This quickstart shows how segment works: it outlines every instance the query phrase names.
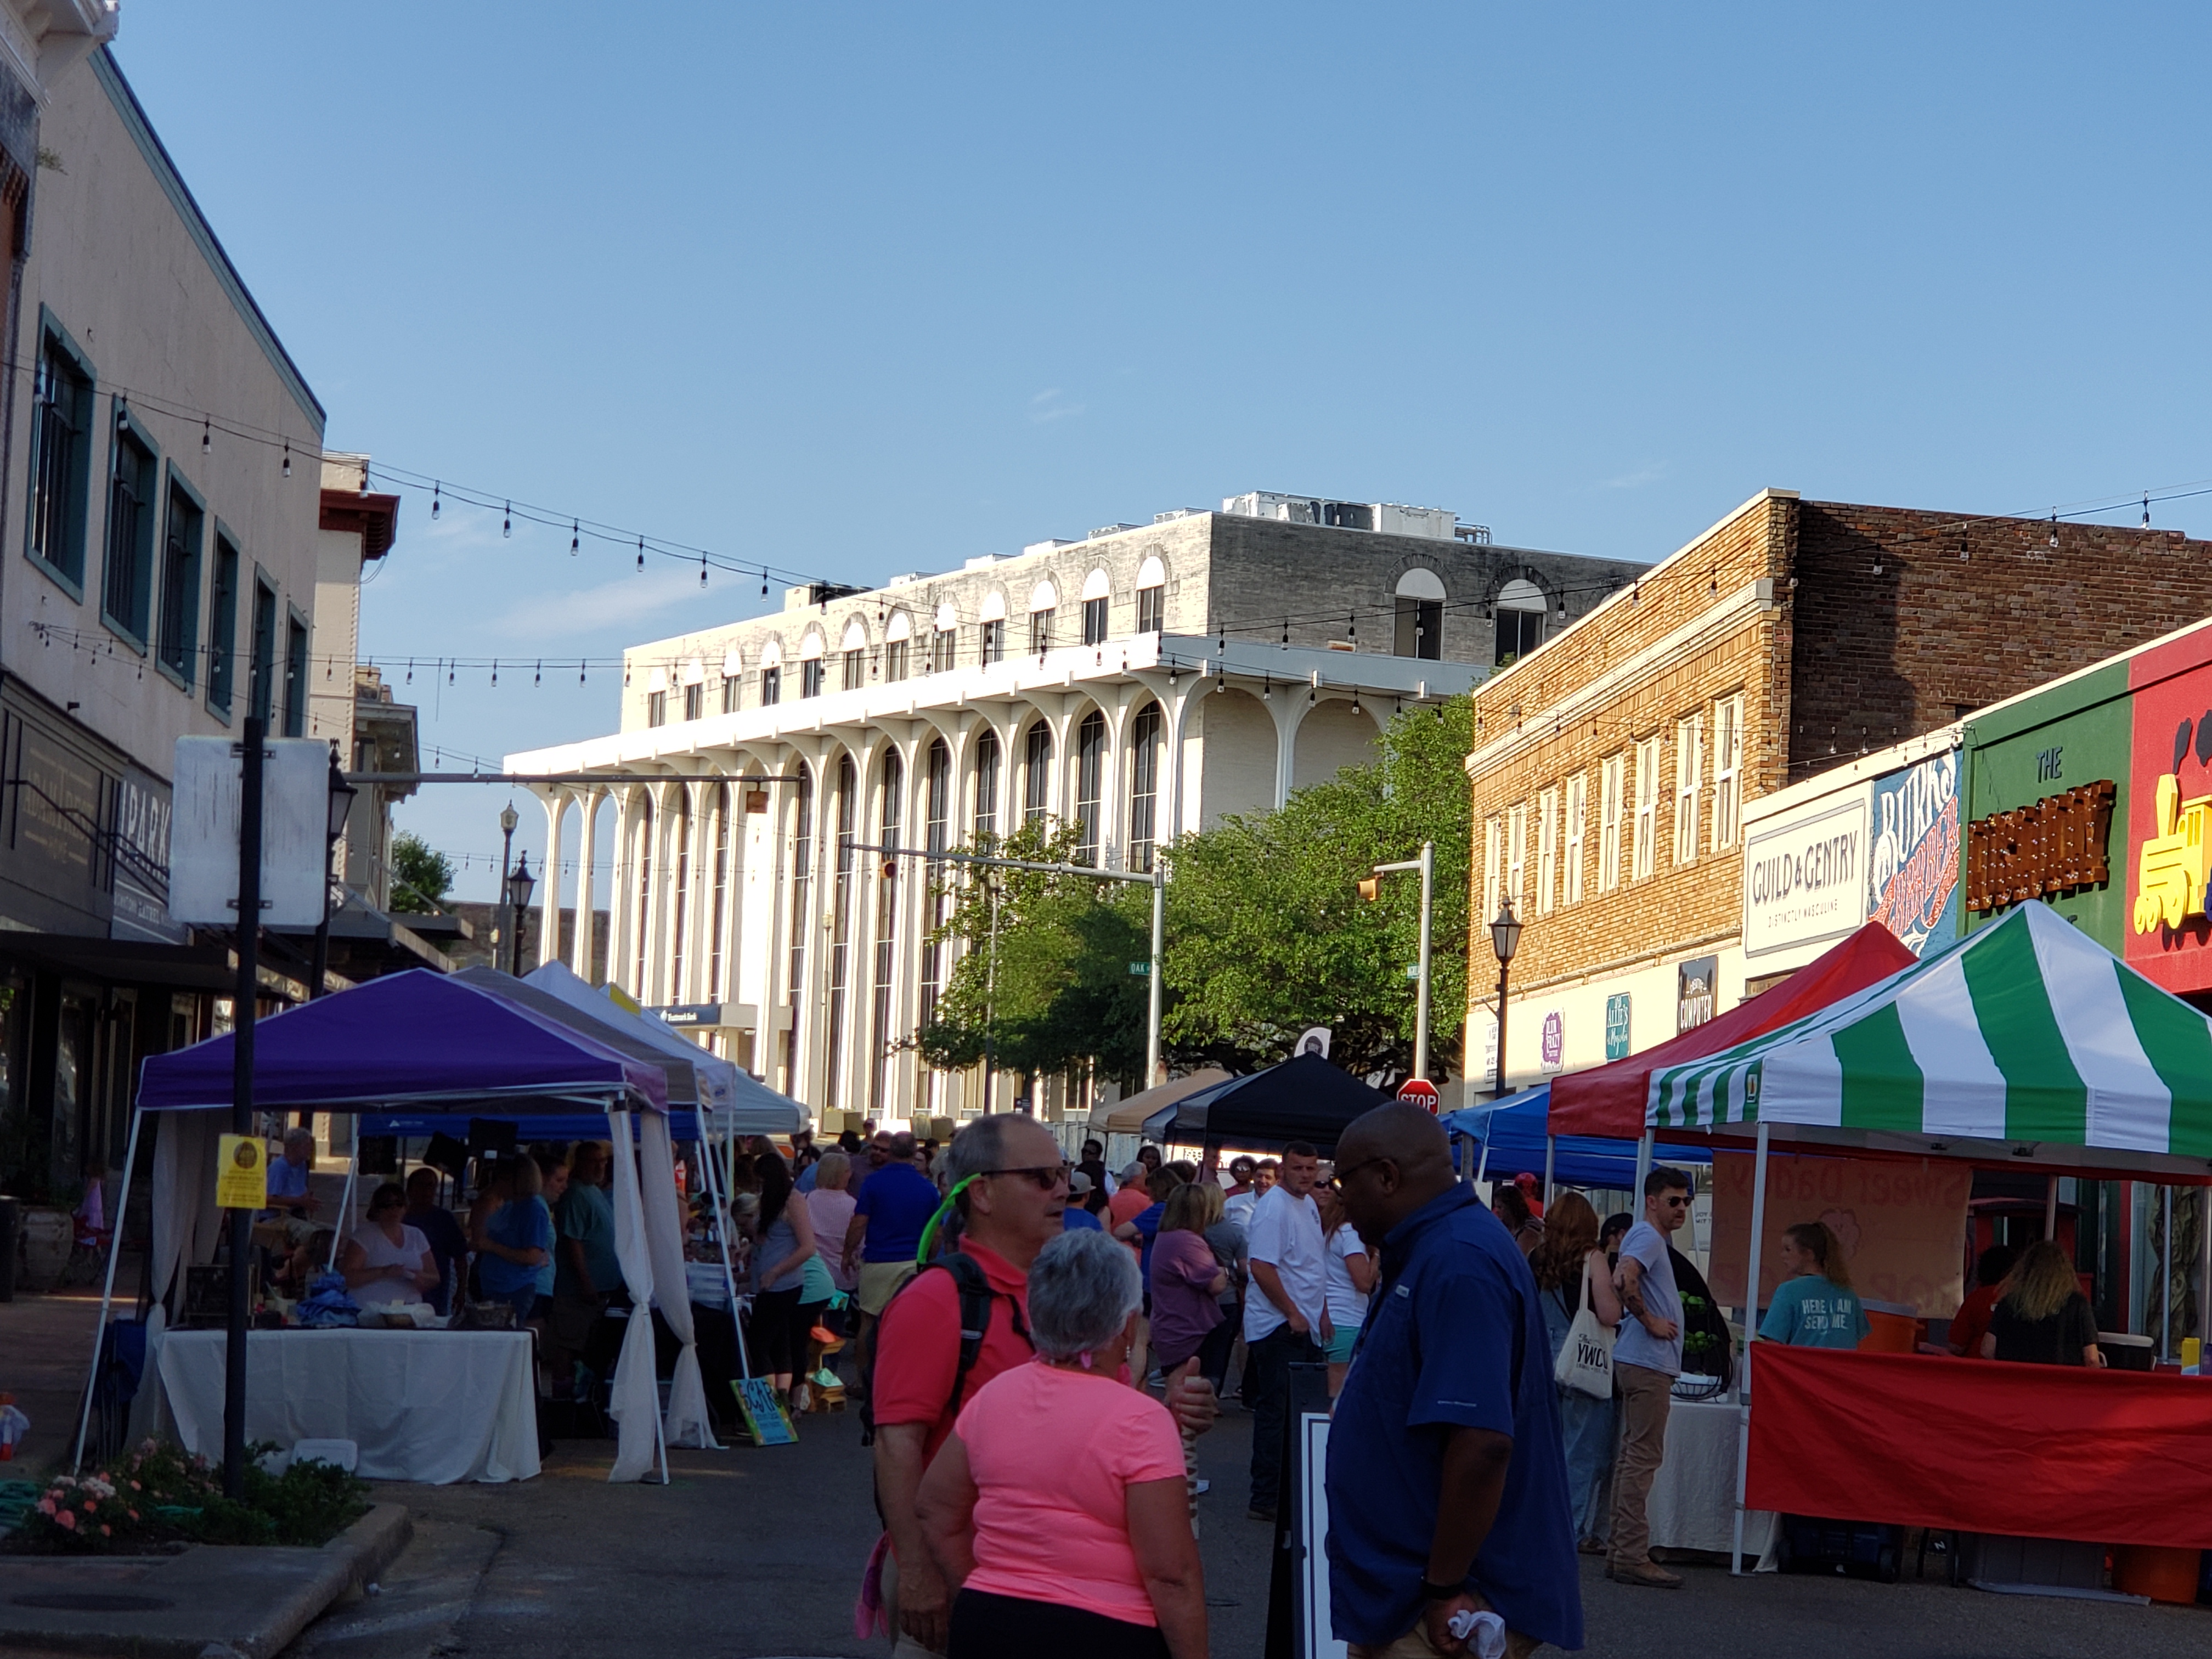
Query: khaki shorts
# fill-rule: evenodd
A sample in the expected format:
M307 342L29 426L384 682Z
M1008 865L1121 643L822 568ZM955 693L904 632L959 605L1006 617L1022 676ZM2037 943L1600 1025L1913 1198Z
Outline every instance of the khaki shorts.
M860 1311L870 1317L879 1316L893 1295L917 1271L917 1264L912 1261L863 1264L860 1272L856 1300Z

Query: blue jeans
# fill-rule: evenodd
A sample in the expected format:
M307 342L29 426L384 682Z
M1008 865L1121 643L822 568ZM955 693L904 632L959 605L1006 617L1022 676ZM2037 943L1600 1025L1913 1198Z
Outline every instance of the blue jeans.
M1597 1399L1577 1389L1562 1389L1559 1392L1564 1447L1570 1491L1570 1510L1577 1540L1605 1538L1607 1506L1607 1489L1613 1462L1618 1405L1613 1398Z

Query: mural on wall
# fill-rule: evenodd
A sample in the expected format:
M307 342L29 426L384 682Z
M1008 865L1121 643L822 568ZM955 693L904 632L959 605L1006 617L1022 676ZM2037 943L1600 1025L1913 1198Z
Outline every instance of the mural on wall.
M2212 663L2203 660L2208 641L2193 635L2163 649L2147 651L2130 663L2132 691L2131 789L2124 854L2115 846L2112 860L2124 868L2128 887L2124 959L2170 991L2190 991L2212 986L2212 921L2207 915L2207 886L2212 877Z
M1932 941L1937 949L1959 933L1960 753L1951 749L1877 780L1874 787L1869 856L1870 919L1880 921L1915 954L1924 954Z

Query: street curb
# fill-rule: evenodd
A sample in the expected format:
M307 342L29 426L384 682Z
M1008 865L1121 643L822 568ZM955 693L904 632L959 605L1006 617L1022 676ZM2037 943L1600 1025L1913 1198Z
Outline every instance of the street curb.
M404 1504L380 1503L320 1551L264 1551L245 1547L200 1546L172 1560L189 1576L188 1560L217 1554L225 1566L246 1566L254 1555L313 1556L313 1570L282 1590L277 1600L259 1608L241 1607L234 1592L194 1606L178 1585L179 1605L158 1613L113 1615L106 1628L94 1628L82 1615L48 1615L0 1600L0 1651L15 1659L45 1659L45 1656L127 1656L129 1659L275 1659L307 1626L341 1596L371 1584L405 1547L412 1534L412 1522ZM107 1567L124 1558L91 1558L59 1563L46 1557L41 1565L62 1572L73 1566Z

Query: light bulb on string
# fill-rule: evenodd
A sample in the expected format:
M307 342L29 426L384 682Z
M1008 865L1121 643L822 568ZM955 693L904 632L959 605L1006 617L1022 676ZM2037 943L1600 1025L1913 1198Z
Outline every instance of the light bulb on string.
M533 686L542 685L543 667L541 659L536 665L534 672Z
M2057 549L2060 544L2058 528L2057 515L2054 508L2051 515L2048 544L2051 549Z
M441 484L434 480L434 492L431 515L434 521L438 520L441 515Z
M204 416L204 423L202 444L202 453L204 458L211 453L211 417Z
M2149 498L2146 492L2142 498L2142 526L2146 529L2151 527L2151 517L2149 510Z
M498 683L498 661L495 659L491 668L490 679L490 685L495 689Z
M638 542L638 549L636 559L636 568L639 572L642 572L645 565L644 545L644 541L641 536Z
M580 549L580 521L572 520L572 538L571 552L572 557L578 555Z
M456 684L455 675L456 670L453 664L449 663L448 669L448 683L449 686Z
M361 496L364 498L370 493L370 484L371 469L368 462L364 460L362 470L358 492Z
M763 599L769 595L769 569L764 564L763 569L761 592Z
M512 504L509 501L505 506L503 513L502 536L506 538L511 538L512 532Z
M579 665L579 681L580 686L586 684L586 664L583 659L580 659Z
M286 478L289 478L292 471L289 440L284 444L282 468L282 476Z
M410 658L407 668L405 684L411 684L413 680L414 666L413 659Z
M700 577L700 584L703 590L708 586L708 562L707 556L702 550L701 557Z

